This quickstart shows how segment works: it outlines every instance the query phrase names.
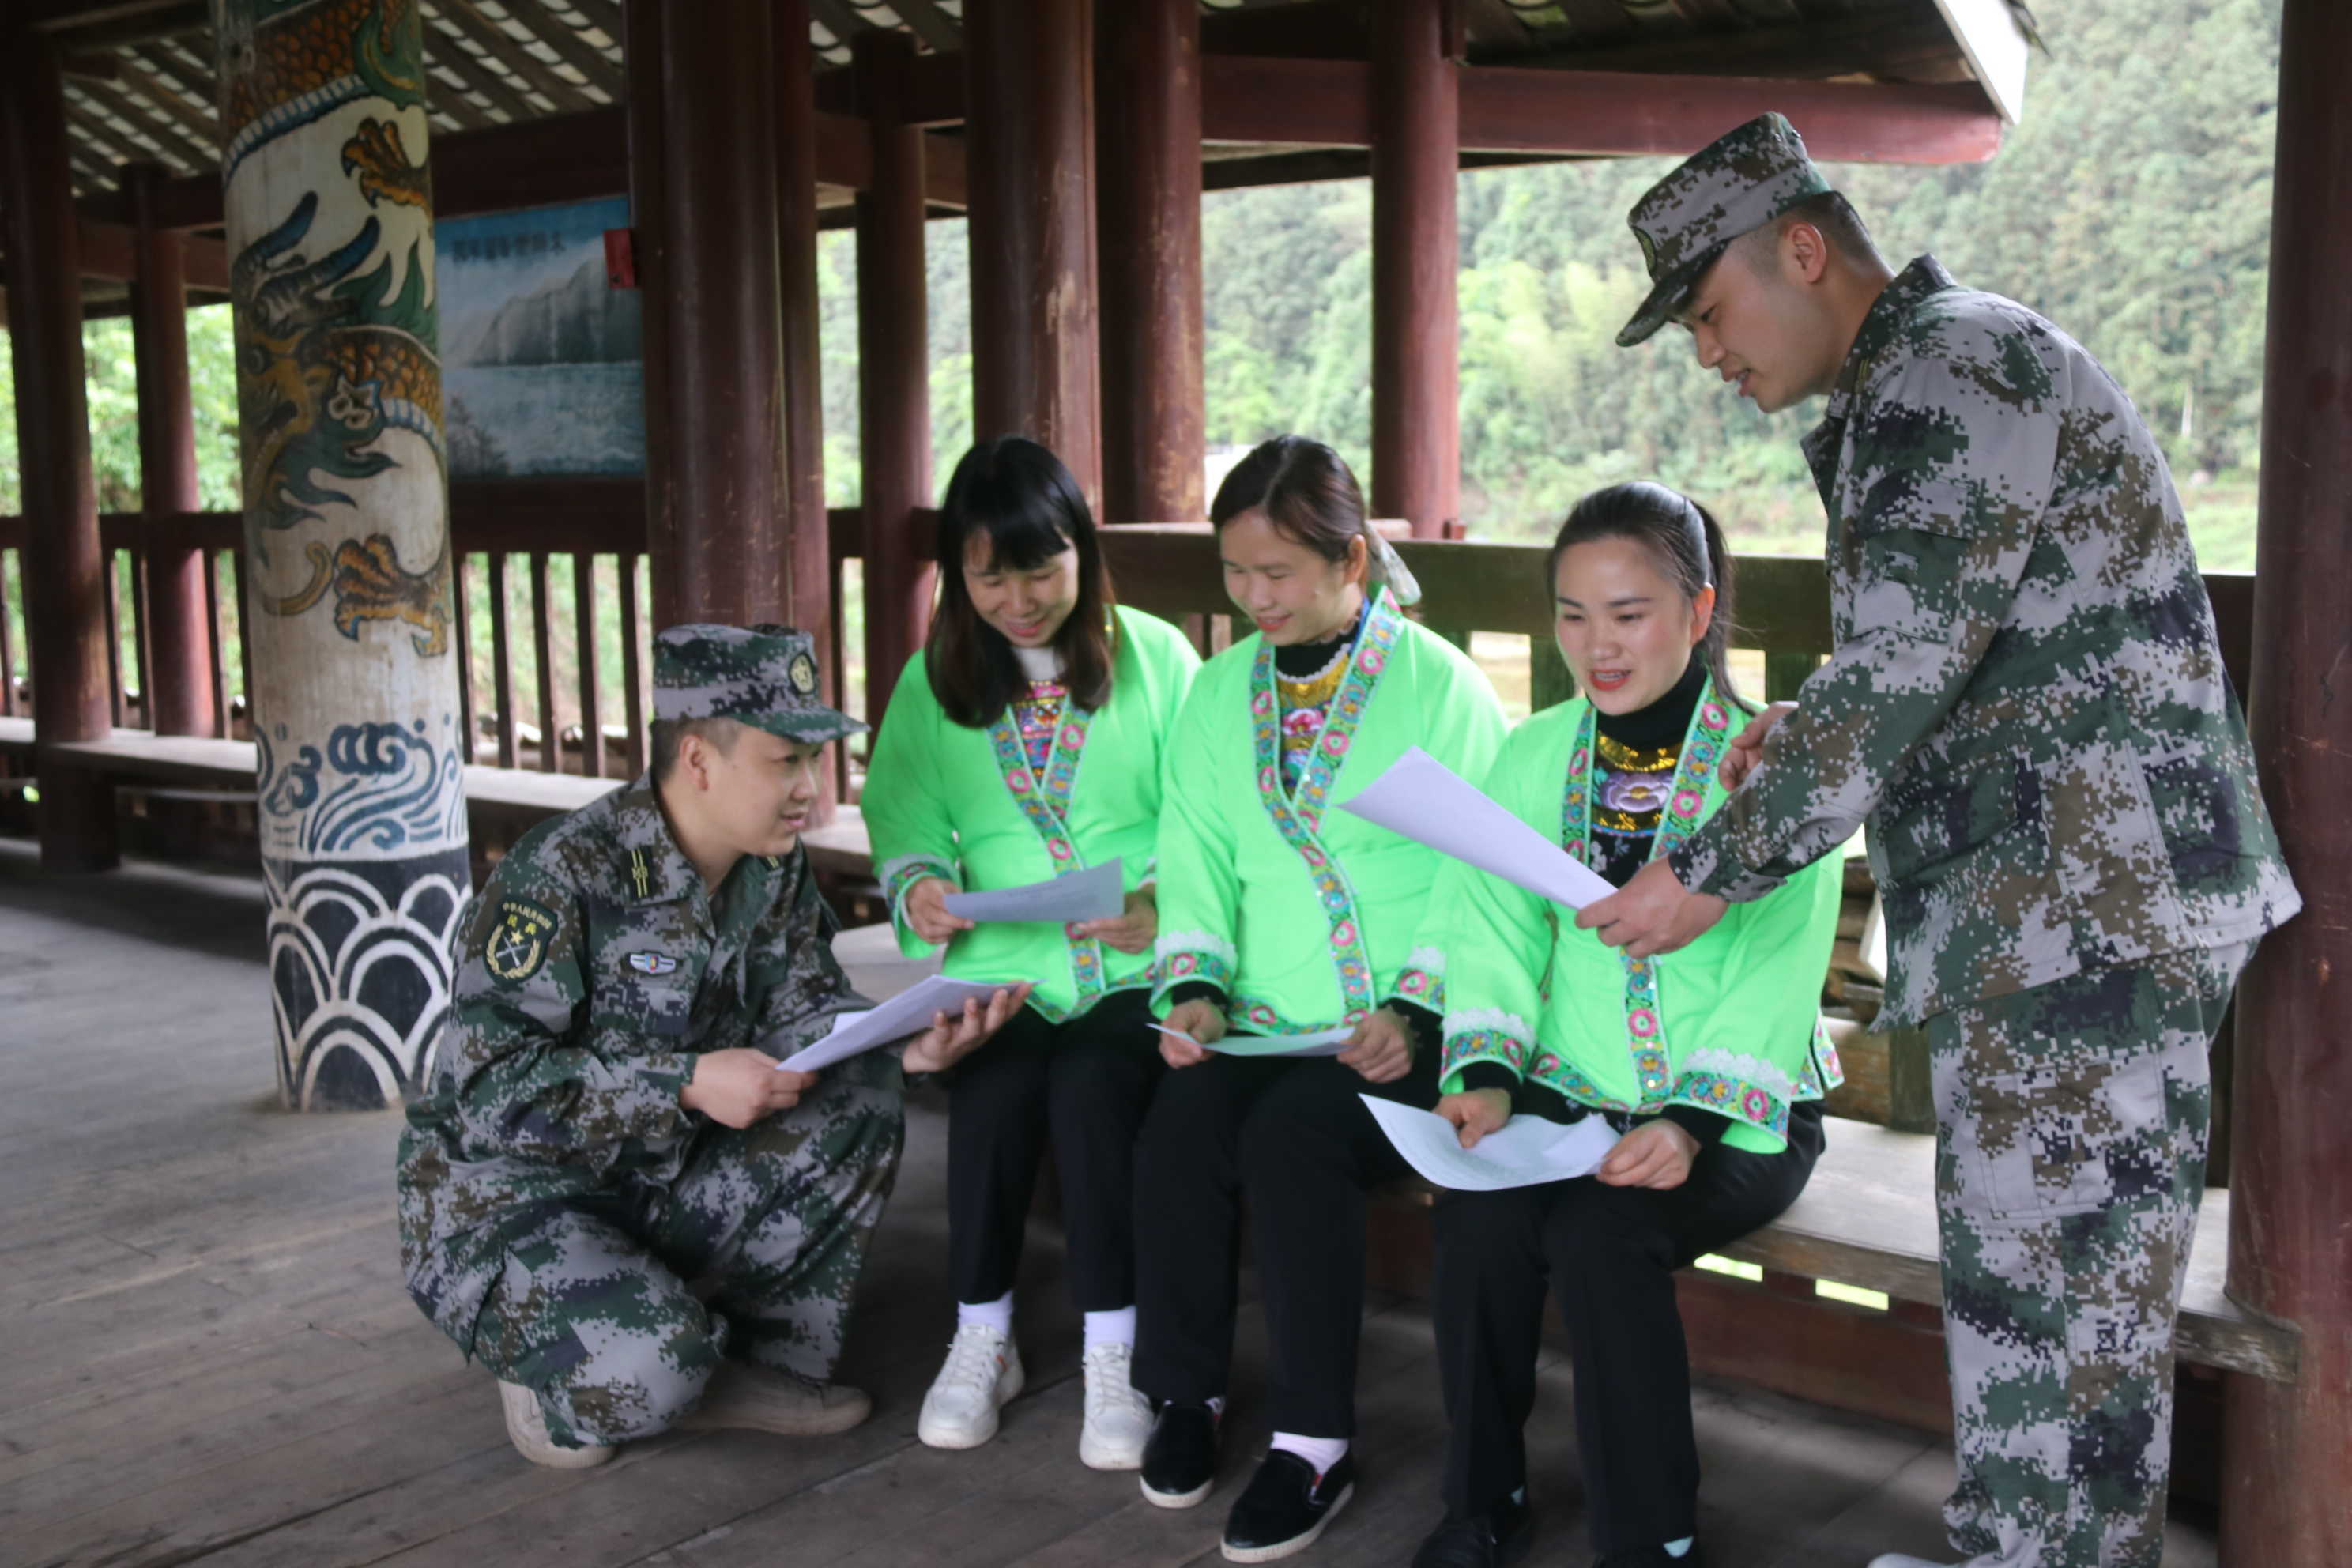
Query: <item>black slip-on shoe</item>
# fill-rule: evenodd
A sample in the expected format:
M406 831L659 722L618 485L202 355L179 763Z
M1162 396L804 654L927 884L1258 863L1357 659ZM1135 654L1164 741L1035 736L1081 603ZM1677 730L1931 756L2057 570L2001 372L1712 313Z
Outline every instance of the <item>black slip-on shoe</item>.
M1155 1506L1171 1509L1192 1508L1213 1490L1217 1460L1218 1414L1209 1404L1168 1403L1159 1406L1143 1449L1139 1479L1143 1498Z
M1307 1459L1286 1450L1276 1449L1268 1453L1230 1513L1222 1542L1223 1556L1234 1563L1271 1562L1304 1550L1315 1542L1351 1497L1357 1474L1352 1454L1345 1455L1319 1477Z
M1690 1550L1684 1556L1676 1557L1669 1553L1662 1543L1600 1554L1594 1559L1594 1568L1706 1568L1702 1548L1695 1541Z
M1412 1560L1412 1568L1500 1568L1523 1559L1533 1544L1534 1528L1533 1511L1526 1501L1506 1499L1483 1514L1447 1519L1421 1544Z

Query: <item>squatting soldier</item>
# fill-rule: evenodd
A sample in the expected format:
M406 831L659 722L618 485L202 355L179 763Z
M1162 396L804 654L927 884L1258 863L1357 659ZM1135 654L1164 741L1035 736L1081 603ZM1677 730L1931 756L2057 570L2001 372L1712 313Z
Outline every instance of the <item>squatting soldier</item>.
M1826 393L1826 417L1803 444L1824 501L1836 652L1799 695L1741 736L1726 773L1753 778L1690 843L1578 919L1636 956L1669 951L1867 826L1889 932L1888 1021L1927 1023L1939 1131L1937 1192L1959 1481L1945 1510L1951 1541L1972 1564L2158 1564L2170 1441L2173 1326L2205 1173L2210 1037L2254 942L2300 909L2267 816L2177 495L2158 446L2121 390L2079 344L2015 301L1960 287L1931 256L1893 274L1783 118L1768 114L1734 131L1660 181L1630 215L1654 287L1618 341L1634 345L1671 319L1692 331L1698 360L1769 413ZM1893 1553L1875 1568L1925 1564Z
M618 1443L683 1425L813 1434L842 1431L866 1417L868 1397L830 1380L863 1255L891 1187L902 1142L900 1058L873 1050L817 1075L780 1070L775 1061L826 1032L835 1014L867 1005L850 989L827 944L834 927L797 840L816 801L823 745L864 727L822 704L811 637L783 626L669 628L656 639L653 768L632 785L525 835L478 897L461 939L453 1018L399 1148L398 1182L404 1267L412 1296L444 1331L498 1377L509 1438L533 1462L565 1468L601 1464ZM937 1070L976 1046L1020 1005L1018 986L935 1025L904 1047L904 1071Z

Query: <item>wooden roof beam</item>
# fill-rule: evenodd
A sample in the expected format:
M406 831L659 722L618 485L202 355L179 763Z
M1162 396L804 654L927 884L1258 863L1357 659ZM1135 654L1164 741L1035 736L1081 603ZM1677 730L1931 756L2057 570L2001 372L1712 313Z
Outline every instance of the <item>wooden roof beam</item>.
M127 224L82 215L77 220L79 272L83 278L126 283L137 281L137 231ZM187 237L184 281L187 288L225 292L228 288L228 268L225 241L199 236Z
M2008 0L1935 0L1937 6L1984 90L2009 123L2017 123L2021 119L2030 45Z
M1982 162L2000 147L2001 119L1976 84L1927 85L1797 81L1727 77L1471 67L1460 73L1461 148L1465 152L1590 156L1688 153L1736 124L1770 109L1789 114L1817 157L1832 161L1934 163ZM1208 141L1362 148L1371 141L1370 69L1357 62L1207 56L1203 61L1203 134Z

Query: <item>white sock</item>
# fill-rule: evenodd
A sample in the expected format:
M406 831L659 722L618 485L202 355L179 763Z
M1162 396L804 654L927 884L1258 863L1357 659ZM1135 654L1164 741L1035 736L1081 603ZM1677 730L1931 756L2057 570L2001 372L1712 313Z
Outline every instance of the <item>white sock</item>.
M1322 1438L1275 1432L1269 1444L1272 1449L1290 1452L1307 1461L1319 1478L1349 1452L1349 1440L1345 1438Z
M1090 1350L1099 1344L1108 1343L1133 1346L1136 1335L1136 1308L1131 1305L1123 1309L1084 1312L1084 1347Z
M958 1329L976 1323L984 1325L1009 1338L1013 1321L1013 1293L1009 1290L995 1301L981 1303L958 1303Z
M1695 1538L1686 1537L1664 1543L1664 1550L1672 1558L1680 1559L1687 1555L1695 1542Z

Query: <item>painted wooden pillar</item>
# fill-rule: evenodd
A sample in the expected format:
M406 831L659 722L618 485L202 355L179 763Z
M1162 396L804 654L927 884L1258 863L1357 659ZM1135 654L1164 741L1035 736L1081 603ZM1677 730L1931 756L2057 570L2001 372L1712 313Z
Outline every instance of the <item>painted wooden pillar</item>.
M904 122L914 57L912 40L895 31L867 30L853 43L859 102L871 125L872 174L856 204L856 267L866 717L878 724L902 668L924 639L934 583L916 513L930 502L932 483L928 375L925 134L919 126Z
M2344 1138L2343 1111L2352 1099L2352 828L2344 807L2344 760L2352 754L2352 703L2344 698L2352 662L2352 297L2342 279L2352 220L2341 195L2352 185L2352 104L2339 79L2352 54L2352 14L2333 0L2284 0L2282 34L2251 700L2251 725L2263 784L2305 909L2264 942L2237 995L2232 1088L2231 1294L2244 1306L2301 1325L2301 1380L2292 1386L2233 1375L2225 1396L2221 1562L2301 1568L2341 1562L2352 1528L2352 1145Z
M701 620L741 624L790 618L785 520L790 507L776 156L774 0L700 0L658 7L660 79L658 275L646 300L647 315L662 318L647 338L647 354L666 362L647 374L648 403L658 394L664 407L646 436L665 448L649 464L663 488L649 517L656 626Z
M1192 521L1205 517L1205 404L1202 214L1202 90L1199 6L1195 0L1129 0L1102 12L1103 99L1121 108L1102 119L1099 247L1101 271L1104 483L1103 521Z
M1102 500L1096 263L1092 0L970 0L963 14L975 434L980 439L1017 433L1046 444L1065 461L1098 512Z
M1449 41L1445 0L1378 0L1372 14L1372 394L1371 510L1378 518L1410 520L1415 538L1437 538L1459 514L1459 407L1456 192L1459 80Z
M23 585L37 734L41 743L106 739L111 727L110 668L106 641L106 562L100 540L88 423L77 242L61 79L55 49L29 28L0 24L0 194L26 535ZM41 791L38 826L42 866L54 870L101 870L117 863L111 792L99 778L59 765L45 750L35 762Z
M239 368L239 412L246 511L246 626L258 753L257 789L280 1091L303 1110L393 1105L419 1081L450 1005L449 952L469 879L440 371L422 28L418 10L289 8L273 0L221 0L215 10L224 140L224 200Z
M183 544L153 543L152 534L175 514L197 511L200 502L186 340L184 279L186 241L179 232L158 226L152 218L152 186L164 171L148 163L131 170L128 185L137 237L137 277L131 289L136 363L142 502L151 538L144 551L148 597L148 721L156 734L211 736L215 730L204 554Z

